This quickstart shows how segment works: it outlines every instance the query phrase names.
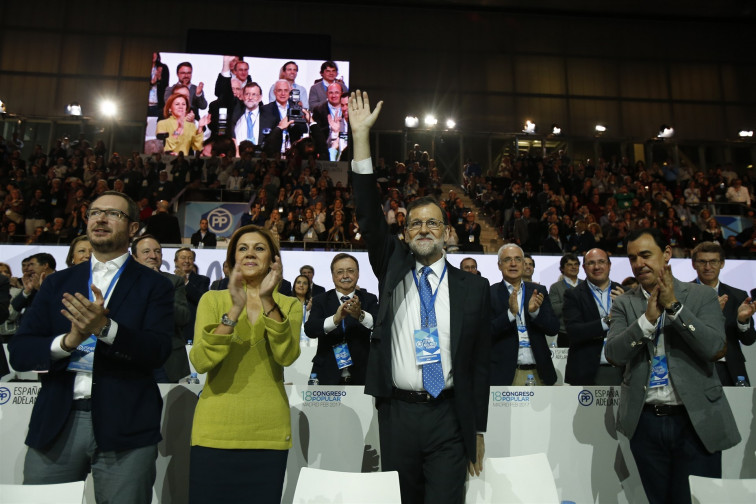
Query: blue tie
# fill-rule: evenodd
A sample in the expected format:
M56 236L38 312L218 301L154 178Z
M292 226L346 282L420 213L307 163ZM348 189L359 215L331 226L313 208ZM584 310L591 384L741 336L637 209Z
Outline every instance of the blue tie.
M435 309L432 303L433 299L432 289L427 276L432 272L431 267L425 266L420 269L421 277L419 281L419 290L421 302L421 328L428 328L437 327ZM423 385L426 391L434 397L438 397L444 387L445 383L442 363L440 362L429 363L422 366L423 376Z
M256 141L254 133L254 126L257 121L253 122L252 119L253 111L248 111L246 119L248 134L248 140L252 142L256 145Z

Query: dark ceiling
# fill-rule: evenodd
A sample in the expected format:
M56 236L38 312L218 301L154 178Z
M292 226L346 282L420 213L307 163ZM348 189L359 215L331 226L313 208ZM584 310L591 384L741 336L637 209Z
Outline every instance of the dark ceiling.
M347 2L328 2L359 5L401 6L411 8L443 9L506 12L525 14L542 14L585 17L590 16L607 18L616 17L659 18L673 19L722 20L745 22L753 21L756 13L756 0L666 0L658 1L624 0L595 1L581 0L534 0L530 1L516 0L391 0L369 1L352 0Z

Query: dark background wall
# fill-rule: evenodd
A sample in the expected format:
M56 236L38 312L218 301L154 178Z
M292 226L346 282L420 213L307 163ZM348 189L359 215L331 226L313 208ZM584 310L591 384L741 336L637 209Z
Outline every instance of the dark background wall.
M754 2L739 1L593 2L456 1L311 2L275 1L144 1L106 2L101 0L17 1L0 3L0 97L11 112L28 116L60 116L68 102L80 101L86 114L95 115L98 97L116 95L121 104L121 121L143 120L152 51L184 51L189 29L238 30L281 33L268 39L271 47L300 33L326 34L332 38L331 58L352 60L350 87L370 90L373 97L385 100L385 106L378 128L401 131L405 115L434 111L442 118L452 115L465 132L517 132L528 117L543 127L557 121L568 135L590 135L596 122L606 122L612 135L636 141L650 137L662 123L673 124L680 139L720 141L734 138L741 127L753 128L756 121L756 69L753 52Z

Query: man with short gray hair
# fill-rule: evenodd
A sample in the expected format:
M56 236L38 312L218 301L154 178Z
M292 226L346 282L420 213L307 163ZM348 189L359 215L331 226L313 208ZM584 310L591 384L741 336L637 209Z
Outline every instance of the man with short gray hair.
M492 311L491 332L492 337L491 360L491 385L525 385L531 374L536 385L553 385L557 380L549 346L544 335L558 333L559 321L553 311L546 288L538 284L523 281L525 255L521 247L513 243L502 245L498 252L498 265L503 277L502 281L491 286L491 307Z

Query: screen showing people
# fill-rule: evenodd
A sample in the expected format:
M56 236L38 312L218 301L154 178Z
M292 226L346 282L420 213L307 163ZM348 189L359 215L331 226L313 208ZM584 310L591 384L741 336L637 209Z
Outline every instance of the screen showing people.
M302 142L316 151L320 160L333 161L347 160L349 141L347 102L350 63L346 61L260 58L248 56L153 52L148 96L147 121L144 150L146 154L163 153L210 156L213 152L237 157L242 141L252 142L256 151L271 154L285 151Z

